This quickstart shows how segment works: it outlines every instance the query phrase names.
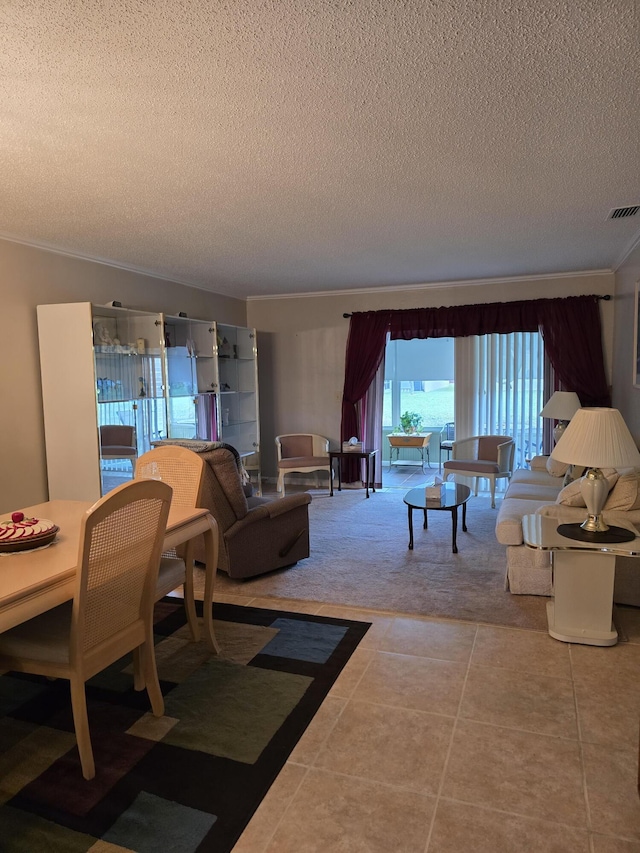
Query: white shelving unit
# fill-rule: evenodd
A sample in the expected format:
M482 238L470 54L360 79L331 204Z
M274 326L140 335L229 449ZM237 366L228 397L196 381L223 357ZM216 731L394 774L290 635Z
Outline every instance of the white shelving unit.
M37 309L49 493L49 499L96 500L107 490L103 481L106 471L101 459L98 426L110 424L135 426L138 454L145 452L155 438L166 436L166 411L162 362L162 318L159 314L93 305L89 303L67 303L54 305L40 305ZM131 475L131 463L111 463L117 471L118 464Z
M129 461L101 459L98 426L118 423L135 427L137 456L149 450L153 442L167 437L225 441L237 449L260 490L260 464L256 330L183 317L87 303L46 304L37 307L49 492L50 499L96 500L133 472Z

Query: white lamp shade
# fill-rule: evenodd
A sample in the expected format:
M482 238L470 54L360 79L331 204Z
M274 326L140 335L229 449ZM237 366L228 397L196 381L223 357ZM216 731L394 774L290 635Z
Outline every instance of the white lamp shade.
M581 406L578 395L574 392L555 391L540 413L541 417L566 421L570 421Z
M590 468L614 468L633 467L640 468L640 453L619 410L611 408L581 408L575 414L551 454L552 459L570 464Z

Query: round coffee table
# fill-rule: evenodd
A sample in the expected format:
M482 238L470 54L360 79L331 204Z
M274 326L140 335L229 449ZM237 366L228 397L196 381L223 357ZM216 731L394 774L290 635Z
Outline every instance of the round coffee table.
M428 529L427 510L446 510L451 512L452 518L452 553L458 553L456 540L457 530L458 507L462 505L462 531L467 532L466 519L466 503L472 493L467 485L447 483L444 486L444 494L439 503L432 500L427 501L425 487L417 487L407 492L403 499L408 508L409 540L408 548L413 551L413 526L412 515L414 509L422 509L424 513L424 529Z

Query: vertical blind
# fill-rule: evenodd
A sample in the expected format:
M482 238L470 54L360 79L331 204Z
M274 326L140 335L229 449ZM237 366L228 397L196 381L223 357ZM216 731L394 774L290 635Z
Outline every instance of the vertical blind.
M539 415L544 399L545 358L543 342L538 332L516 332L509 334L494 334L456 339L456 436L460 438L473 435L496 434L513 436L516 443L515 467L523 467L527 458L542 452L542 421Z

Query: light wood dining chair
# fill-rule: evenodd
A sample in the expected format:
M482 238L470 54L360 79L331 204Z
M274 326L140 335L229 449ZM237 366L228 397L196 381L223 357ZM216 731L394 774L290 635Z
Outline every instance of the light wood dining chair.
M156 479L167 483L173 490L172 505L193 508L199 507L201 494L205 462L202 456L189 449L176 445L163 445L147 452L138 458L135 470L135 479ZM155 596L158 601L182 585L187 619L192 639L196 643L200 636L195 606L193 575L193 542L188 542L178 552L179 560L174 555L162 554Z
M88 510L81 523L75 595L73 599L0 634L0 669L70 680L71 702L78 749L84 779L95 777L95 766L89 730L85 686L86 681L130 651L134 651L142 665L144 682L154 715L163 716L164 704L156 669L153 635L153 609L158 570L171 499L171 488L164 483L149 481L131 481L113 490Z

